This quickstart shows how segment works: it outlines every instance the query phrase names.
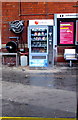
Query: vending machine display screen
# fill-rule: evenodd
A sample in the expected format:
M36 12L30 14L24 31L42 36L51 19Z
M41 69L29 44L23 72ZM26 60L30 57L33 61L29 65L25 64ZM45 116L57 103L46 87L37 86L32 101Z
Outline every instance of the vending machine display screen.
M60 44L74 44L74 22L61 22L60 20Z
M34 53L46 53L47 51L47 29L45 28L35 28L31 29L31 52Z

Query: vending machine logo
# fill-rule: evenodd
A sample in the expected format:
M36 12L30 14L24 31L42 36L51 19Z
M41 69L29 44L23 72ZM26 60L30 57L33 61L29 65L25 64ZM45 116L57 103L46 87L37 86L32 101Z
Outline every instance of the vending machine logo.
M37 24L42 25L47 25L47 22L49 21L45 20L39 20L34 22L36 23L34 24L39 25Z
M37 26L39 22L37 21L35 21L35 23Z
M53 19L47 19L49 20L46 19L42 20L38 19L40 20L29 20L29 25L52 25L53 27L54 23Z

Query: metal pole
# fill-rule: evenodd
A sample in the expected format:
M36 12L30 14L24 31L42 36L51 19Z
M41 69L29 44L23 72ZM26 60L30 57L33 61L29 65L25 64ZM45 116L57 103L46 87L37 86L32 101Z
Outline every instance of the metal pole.
M72 65L72 60L70 60L70 68Z

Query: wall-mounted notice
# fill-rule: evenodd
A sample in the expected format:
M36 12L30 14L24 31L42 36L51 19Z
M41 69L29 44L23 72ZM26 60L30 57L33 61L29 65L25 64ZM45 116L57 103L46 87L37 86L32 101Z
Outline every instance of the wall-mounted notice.
M78 19L76 22L76 42L78 42Z
M74 44L74 22L60 22L60 44Z

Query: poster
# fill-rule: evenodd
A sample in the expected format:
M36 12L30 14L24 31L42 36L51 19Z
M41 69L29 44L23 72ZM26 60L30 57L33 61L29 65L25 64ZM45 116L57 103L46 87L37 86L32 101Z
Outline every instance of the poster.
M74 22L60 22L60 44L73 44L74 42Z

